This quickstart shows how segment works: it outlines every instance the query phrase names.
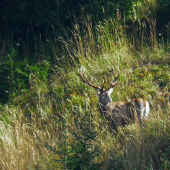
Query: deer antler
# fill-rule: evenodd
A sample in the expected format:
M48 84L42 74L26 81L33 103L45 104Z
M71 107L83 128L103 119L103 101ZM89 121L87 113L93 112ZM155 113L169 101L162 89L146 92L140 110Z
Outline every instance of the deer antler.
M92 85L89 81L89 80L83 78L83 72L80 71L79 73L79 69L77 74L79 75L77 76L81 76L80 77L83 81L83 82L92 87L96 89L102 90L104 89L97 86Z
M115 75L115 71L113 67L110 71L111 72L112 72L114 76L115 80L113 82L110 86L110 88L113 88L114 87L116 82L120 75L120 71L118 67L116 67L118 71L118 76Z

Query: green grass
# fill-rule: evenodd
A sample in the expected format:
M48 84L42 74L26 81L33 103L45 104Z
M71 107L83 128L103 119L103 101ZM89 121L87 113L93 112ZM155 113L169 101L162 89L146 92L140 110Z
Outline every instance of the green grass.
M11 97L10 103L1 106L0 127L0 152L2 156L0 159L0 168L5 169L110 169L170 169L170 139L169 84L170 76L169 59L169 44L162 41L158 44L158 40L156 36L156 30L153 20L140 21L132 27L131 31L121 22L121 18L117 17L116 19L111 20L100 23L93 29L91 22L84 22L83 27L76 25L73 31L72 39L68 40L60 39L62 46L61 52L63 52L64 57L58 60L55 66L47 62L42 66L42 70L30 67L31 72L29 81L30 87L30 92L26 91L20 95L14 93ZM97 91L83 83L77 74L78 69L84 68L86 74L92 83L100 86L104 78L105 88L109 87L114 77L107 70L112 67L118 66L121 72L119 82L112 95L113 101L129 101L135 98L144 98L149 101L151 108L150 116L146 126L141 128L136 123L125 127L119 127L117 134L113 133L109 124L99 111L98 106ZM144 27L139 27L140 24L144 26L147 21L149 25L149 34ZM59 48L52 46L53 52ZM48 70L52 74L48 77Z

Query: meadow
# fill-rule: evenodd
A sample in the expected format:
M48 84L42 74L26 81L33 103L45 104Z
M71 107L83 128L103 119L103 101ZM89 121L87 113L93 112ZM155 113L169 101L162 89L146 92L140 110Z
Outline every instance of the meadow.
M166 32L164 36L159 36L156 27L156 20L147 18L134 21L133 24L128 24L124 18L123 14L117 11L117 15L113 18L99 22L94 27L91 20L87 18L80 24L76 23L73 27L71 32L71 36L59 37L53 40L48 39L43 44L40 38L37 47L36 45L35 55L41 57L40 53L43 53L44 59L36 65L29 65L29 61L24 65L25 71L16 66L14 62L18 54L15 48L6 56L6 66L10 66L11 76L9 79L15 87L10 94L9 102L0 105L0 155L0 169L10 170L13 169L43 170L64 169L86 170L99 169L117 170L122 169L129 170L170 169L170 109L169 98L170 62L169 25L166 25ZM117 133L113 132L109 123L100 113L98 106L98 102L97 91L83 83L77 73L79 69L83 68L85 76L94 84L100 86L104 80L104 88L108 88L113 80L113 76L109 73L108 68L120 68L120 77L112 95L113 101L129 101L132 99L143 98L149 101L151 109L149 118L145 127L141 127L136 123L123 127L119 127ZM52 62L46 55L48 49L54 57ZM17 75L23 75L22 79L11 79ZM22 88L26 81L28 82L28 87Z

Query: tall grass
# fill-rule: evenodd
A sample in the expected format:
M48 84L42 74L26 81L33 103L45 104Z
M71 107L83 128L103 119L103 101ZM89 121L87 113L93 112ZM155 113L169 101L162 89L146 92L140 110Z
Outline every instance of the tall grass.
M58 39L62 44L61 53L63 53L64 58L56 59L57 66L50 66L53 73L47 82L47 77L43 79L42 74L34 72L30 75L30 92L15 98L8 104L1 106L0 135L0 152L2 156L0 159L0 165L1 169L169 169L170 165L169 139L169 119L170 115L169 110L169 81L170 77L169 60L169 51L165 49L165 44L157 39L156 34L156 21L148 20L135 22L130 28L118 13L117 18L104 21L93 28L91 22L85 21L83 26L76 25L72 32L72 38L68 40L61 38ZM105 82L105 89L109 86L113 78L108 71L108 67L117 66L121 69L119 84L114 90L112 97L114 101L128 101L132 99L141 97L146 99L150 102L151 112L146 127L140 128L136 123L125 127L119 127L117 134L113 133L109 124L101 114L98 109L96 91L90 87L86 86L79 78L76 71L83 66L85 73L93 84L100 86L103 81ZM55 56L57 48L51 44L52 50ZM166 47L170 46L167 42Z

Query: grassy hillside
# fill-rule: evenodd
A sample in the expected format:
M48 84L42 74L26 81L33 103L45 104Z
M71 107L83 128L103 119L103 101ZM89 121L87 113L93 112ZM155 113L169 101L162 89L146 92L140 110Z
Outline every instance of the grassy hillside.
M169 104L170 56L170 44L162 37L157 37L156 20L148 19L135 21L130 27L118 12L117 17L109 20L100 22L93 28L91 21L86 20L80 25L76 24L72 31L72 38L65 39L59 36L59 40L56 44L48 40L46 44L40 42L40 49L45 51L44 56L50 46L52 55L55 56L53 62L48 60L48 56L36 66L29 65L29 61L25 67L25 73L19 69L13 73L27 76L29 69L29 86L23 90L17 87L10 96L10 102L0 106L0 151L1 155L0 162L0 169L45 169L90 169L125 169L129 170L134 169L170 169L170 108ZM106 89L114 78L107 69L118 66L121 72L120 76L119 83L115 88L112 97L114 101L129 101L136 98L144 98L149 101L151 109L150 116L146 126L140 128L137 123L124 127L119 127L117 134L112 131L109 124L104 117L100 114L97 103L98 101L96 91L82 82L77 73L78 69L83 68L85 73L92 83L100 86L104 79ZM17 55L14 49L13 53L9 54L11 70L13 70L13 61ZM14 82L19 84L22 83L19 79ZM167 24L167 32L170 30Z

